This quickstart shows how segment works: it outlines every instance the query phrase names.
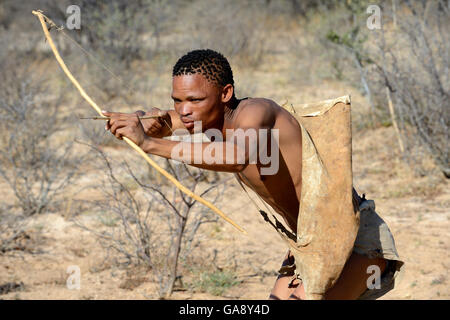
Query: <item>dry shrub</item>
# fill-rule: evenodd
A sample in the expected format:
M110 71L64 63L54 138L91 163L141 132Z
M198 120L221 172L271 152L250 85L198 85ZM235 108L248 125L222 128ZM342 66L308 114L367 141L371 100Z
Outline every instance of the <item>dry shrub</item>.
M368 127L392 125L400 129L396 140L403 141L402 156L419 174L426 174L420 163L422 155L413 151L418 144L429 151L437 165L446 177L450 177L449 143L450 108L449 99L450 79L448 75L449 65L448 55L450 42L449 33L450 10L444 1L400 2L382 1L378 4L382 12L381 30L370 30L366 27L368 0L357 2L346 2L335 6L332 11L327 10L311 15L310 20L303 23L303 27L313 36L313 42L307 39L294 39L290 45L295 51L303 53L307 50L318 53L314 60L318 70L329 70L324 76L346 81L363 92L366 97L370 112L367 116L361 118L354 126L363 130ZM306 75L303 80L313 80L310 76ZM307 64L304 70L312 70ZM388 108L391 103L393 112ZM317 76L318 72L309 73Z
M62 131L65 120L59 116L59 105L63 102L61 93L55 88L51 91L47 86L41 75L34 73L31 67L19 68L18 59L2 60L2 69L0 93L0 126L3 133L0 139L0 175L13 192L17 204L26 217L43 211L58 206L58 197L71 182L77 173L83 157L72 152L73 142L57 135ZM23 62L27 60L19 59Z
M421 155L411 152L417 144L427 149L444 175L450 178L450 150L449 146L450 106L450 79L448 75L449 65L448 53L450 49L450 37L448 32L450 17L450 9L442 2L415 2L407 1L402 8L402 13L396 16L397 25L389 29L384 29L379 32L376 44L378 49L376 58L377 69L381 84L380 88L387 88L391 92L402 138L406 145L403 156L419 170Z
M205 207L196 205L196 201L188 198L173 186L167 186L165 179L159 183L153 179L151 183L143 182L149 180L142 171L131 167L128 163L112 161L104 152L95 147L91 146L92 150L98 155L99 165L107 168L105 176L97 180L101 183L96 187L104 193L104 200L93 202L93 209L101 214L98 217L102 227L94 229L79 221L76 222L81 227L94 233L99 239L101 243L110 253L115 265L129 268L144 267L158 285L158 294L160 298L167 298L172 294L176 280L180 278L179 261L188 257L200 243L200 239L197 235L200 227L206 223L217 222L218 218ZM194 168L188 168L183 164L176 164L170 161L166 161L166 169L184 185L194 192L205 179L201 170ZM215 196L212 202L217 201L226 186L222 180L215 184L211 184L200 194L204 196L214 192ZM136 281L130 278L122 284L126 287L135 287Z

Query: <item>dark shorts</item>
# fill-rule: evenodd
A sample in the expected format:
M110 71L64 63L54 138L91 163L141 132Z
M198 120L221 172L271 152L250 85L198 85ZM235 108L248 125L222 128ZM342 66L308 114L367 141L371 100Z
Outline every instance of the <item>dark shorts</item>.
M383 258L387 260L386 268L380 279L380 285L378 288L368 289L357 299L364 300L371 300L379 298L394 288L396 283L396 279L403 269L404 262L400 260L396 248L393 236L384 220L376 213L374 200L365 200L359 205L360 213L360 225L354 247L353 252L372 258Z

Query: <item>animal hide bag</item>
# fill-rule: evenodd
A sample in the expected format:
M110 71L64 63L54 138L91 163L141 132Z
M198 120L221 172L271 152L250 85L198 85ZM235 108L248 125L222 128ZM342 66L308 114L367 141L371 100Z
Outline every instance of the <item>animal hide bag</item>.
M295 273L302 279L307 299L322 299L325 293L338 279L347 260L351 254L359 227L359 208L353 204L352 195L352 151L351 108L349 95L316 103L297 106L292 114L300 124L302 132L302 186L299 213L297 223L296 241L280 233L284 240L288 242L291 252L295 258L296 269Z

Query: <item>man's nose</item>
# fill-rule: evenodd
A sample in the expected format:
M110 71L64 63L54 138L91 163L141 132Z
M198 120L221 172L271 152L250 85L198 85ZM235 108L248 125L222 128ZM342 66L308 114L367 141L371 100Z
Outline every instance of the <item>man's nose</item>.
M180 111L179 113L183 116L187 116L192 114L192 109L189 102L186 102L181 105Z

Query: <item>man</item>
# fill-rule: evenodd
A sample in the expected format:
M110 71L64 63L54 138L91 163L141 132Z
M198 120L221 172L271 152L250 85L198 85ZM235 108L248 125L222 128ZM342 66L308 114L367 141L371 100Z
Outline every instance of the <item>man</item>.
M172 97L174 104L174 110L164 111L154 108L146 113L141 111L131 114L104 112L105 116L112 117L105 127L120 140L124 135L142 148L145 152L170 159L183 160L197 167L210 170L236 173L244 184L251 188L283 218L290 230L296 231L302 185L302 173L299 164L302 158L302 132L298 121L286 110L271 100L263 98L236 99L232 70L226 58L213 50L194 50L180 58L173 68ZM388 260L383 257L370 257L353 252L345 265L340 277L332 288L325 295L325 299L356 299L368 291L367 282L368 278L367 267L378 266L383 277ZM305 294L302 283L288 274L278 276L270 296L273 299L305 299ZM224 140L215 140L216 136L209 142L200 142L184 143L183 153L179 151L179 142L160 138L172 135L176 130L184 130L192 135L195 123L201 123L201 129L207 136L209 132L220 132ZM273 132L277 132L278 163L275 174L262 174L262 170L269 166L258 158L255 163L250 161L256 152L252 146L260 146L267 151L273 147ZM246 136L244 143L237 143L233 133L239 129L265 133ZM198 157L198 152L205 156L212 147L216 150L213 161L207 157ZM295 262L293 256L288 253L282 266L291 265ZM144 115L158 115L153 119L138 119ZM234 155L244 154L241 162ZM229 161L231 153L234 161Z

